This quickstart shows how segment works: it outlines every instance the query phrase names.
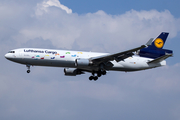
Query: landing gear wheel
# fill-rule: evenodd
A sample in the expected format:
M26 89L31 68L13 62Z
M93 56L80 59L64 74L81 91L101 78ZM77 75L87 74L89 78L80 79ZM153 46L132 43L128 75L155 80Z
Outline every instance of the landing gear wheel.
M106 71L102 71L102 75L106 75Z
M102 74L100 72L96 74L98 75L96 76L101 77Z
M94 80L95 82L98 78L96 75L94 78Z
M26 66L28 70L27 69L27 73L30 73L30 66L32 66L27 64Z
M95 77L91 76L90 75L89 80L91 80Z
M27 70L27 73L30 73L30 70Z

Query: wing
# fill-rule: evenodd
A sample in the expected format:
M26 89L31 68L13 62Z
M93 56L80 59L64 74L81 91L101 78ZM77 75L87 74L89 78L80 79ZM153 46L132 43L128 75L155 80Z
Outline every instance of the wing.
M139 47L132 49L126 51L113 54L103 55L104 56L93 57L89 59L93 65L98 65L102 63L106 63L110 61L116 60L118 62L123 60L135 54L133 52L137 51L146 47L150 45L151 45L151 44L153 40L153 38L152 38L145 44L147 45L143 45Z

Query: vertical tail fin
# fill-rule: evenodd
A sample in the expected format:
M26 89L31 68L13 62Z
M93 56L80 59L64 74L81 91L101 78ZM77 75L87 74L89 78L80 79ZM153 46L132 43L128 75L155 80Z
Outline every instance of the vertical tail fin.
M162 32L152 43L148 48L153 49L162 49L164 45L169 34L170 33Z
M172 54L173 52L174 51L163 49L162 49L164 45L169 34L170 33L163 32L150 44L152 45L150 45L146 48L141 49L139 53L140 56L143 57L153 58L155 59L159 57L163 56L167 54Z

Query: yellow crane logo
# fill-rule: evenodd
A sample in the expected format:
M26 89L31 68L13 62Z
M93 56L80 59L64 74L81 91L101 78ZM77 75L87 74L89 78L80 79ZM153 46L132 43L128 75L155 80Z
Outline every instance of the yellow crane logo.
M164 44L163 40L161 38L157 38L154 42L154 43L157 48L162 48Z

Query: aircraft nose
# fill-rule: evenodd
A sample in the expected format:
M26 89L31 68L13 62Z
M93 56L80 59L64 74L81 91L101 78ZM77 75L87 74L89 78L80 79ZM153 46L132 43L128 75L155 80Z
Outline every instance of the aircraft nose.
M5 55L6 60L7 59L10 58L10 54L8 53L6 54Z
M7 54L5 54L5 58L7 58Z

